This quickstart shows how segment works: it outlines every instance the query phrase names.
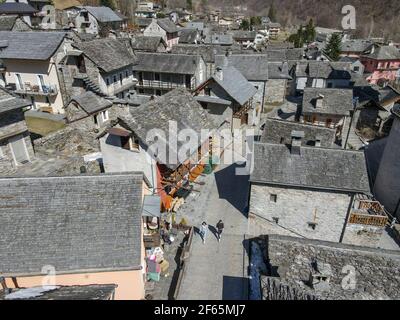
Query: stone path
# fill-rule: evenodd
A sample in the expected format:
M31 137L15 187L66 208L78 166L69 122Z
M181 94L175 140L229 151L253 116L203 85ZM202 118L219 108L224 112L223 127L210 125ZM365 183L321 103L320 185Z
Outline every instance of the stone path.
M202 221L206 221L212 228L221 218L226 226L220 244L210 229L207 235L206 244L202 243L200 236L196 234L193 240L190 258L186 263L186 270L180 289L178 299L210 300L233 299L247 299L247 293L248 283L247 274L248 260L246 248L245 234L247 233L247 217L245 213L247 204L248 192L248 176L235 175L236 169L241 167L239 163L221 165L214 173L200 179L205 185L196 187L200 192L195 194L185 205L180 213L186 217L190 224L199 227ZM231 146L224 154L226 159L234 152Z

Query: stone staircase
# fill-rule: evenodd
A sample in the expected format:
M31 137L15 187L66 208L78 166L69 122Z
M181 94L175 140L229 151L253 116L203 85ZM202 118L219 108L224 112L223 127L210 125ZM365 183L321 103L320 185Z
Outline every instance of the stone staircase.
M87 90L93 91L95 93L102 97L106 97L107 95L103 93L98 85L94 82L86 75L82 75L82 80L86 86Z

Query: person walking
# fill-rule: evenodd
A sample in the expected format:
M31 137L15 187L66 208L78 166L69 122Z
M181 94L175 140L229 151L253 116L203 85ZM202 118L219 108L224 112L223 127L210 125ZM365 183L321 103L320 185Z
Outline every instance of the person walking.
M217 230L218 240L220 243L222 233L224 228L224 224L221 219L220 221L219 219L219 221L216 226Z
M208 226L206 222L204 221L201 226L200 229L200 234L202 238L203 244L205 244L206 235L208 230Z

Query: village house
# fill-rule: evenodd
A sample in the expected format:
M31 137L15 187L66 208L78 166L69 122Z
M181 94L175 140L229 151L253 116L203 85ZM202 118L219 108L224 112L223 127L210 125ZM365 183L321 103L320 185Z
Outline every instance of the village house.
M209 130L211 135L216 130L217 126L210 118L207 113L195 99L184 88L179 88L138 107L130 108L130 112L122 115L99 134L99 136L105 171L110 172L143 171L148 187L161 197L162 205L165 210L172 209L173 198L179 189L187 187L189 182L197 178L204 168L204 164L209 160L210 135L205 136L201 134L201 130ZM194 153L190 150L184 154L184 159L181 155L184 142L178 136L183 129L191 129L198 135L193 142ZM154 140L156 136L167 144L155 149ZM149 135L150 131L158 129L155 136ZM176 124L177 128L170 130L170 126ZM158 136L164 133L164 137Z
M298 62L294 68L292 68L291 75L294 81L290 92L294 95L303 92L304 88L308 87L319 88L350 88L351 84L351 76L350 63L323 61L310 61L306 62Z
M234 67L241 72L246 79L257 89L257 93L254 97L254 101L257 112L262 112L267 104L280 103L284 101L286 94L287 82L290 77L288 73L288 65L285 61L279 62L269 62L268 55L262 54L228 54L224 56L216 56L216 66L222 66L226 65Z
M228 28L229 27L234 23L234 19L230 17L220 17L218 20L218 24L219 26Z
M399 284L399 277L400 255L398 251L368 248L361 246L342 244L316 240L295 238L290 236L270 235L257 237L254 241L262 250L253 250L251 254L257 254L257 259L264 261L266 273L258 277L260 300L344 300L369 300L373 301L386 300L396 300L400 299L398 288ZM351 274L352 280L345 277Z
M258 90L234 67L228 65L223 67L217 67L215 74L202 84L194 91L196 100L207 110L217 124L225 122L229 124L232 130L240 128L243 125L255 125L259 123L261 114L261 109L256 109L253 99Z
M400 173L398 163L400 148L400 104L396 104L392 109L392 112L394 120L389 136L372 142L366 147L366 154L368 165L370 172L373 193L377 200L381 202L384 207L390 214L400 220L400 190L399 183Z
M138 52L136 55L137 59L137 63L133 67L134 73L137 80L136 89L141 94L161 96L173 89L182 87L189 90L193 90L206 80L206 66L204 61L201 56L177 54L149 53Z
M136 26L139 30L142 34L146 28L150 25L153 19L151 18L142 18L136 17L134 20L135 27Z
M29 4L27 0L7 0L1 4L0 5L0 15L11 16L17 15L17 16L21 18L30 26L32 26L32 19L38 11L33 7Z
M195 29L192 29L186 28L179 31L179 44L198 44L202 43L203 39L202 34L201 32Z
M167 45L163 38L159 36L144 36L139 35L131 37L131 46L135 53L136 52L146 52L161 53L165 53L167 49Z
M148 7L139 7L135 10L134 15L135 17L140 18L156 18L156 14L155 10L152 9Z
M144 298L145 273L144 248L142 237L142 206L144 190L142 173L133 172L124 174L85 175L48 177L17 177L0 179L0 188L3 196L13 200L6 206L0 207L0 223L3 227L0 255L0 274L5 278L6 286L12 289L18 287L27 288L40 286L46 283L57 286L116 284L115 300L138 300ZM13 208L11 215L9 205Z
M179 30L175 24L168 18L164 18L160 19L153 19L149 25L143 32L144 36L158 36L162 37L167 44L168 50L170 50L173 45L178 44L179 38Z
M249 217L252 233L257 234L280 234L336 242L342 242L346 227L352 208L356 209L358 204L354 197L360 194L370 195L370 189L364 152L305 146L301 143L305 136L304 131L293 131L290 145L265 143L256 143L254 147L254 167L250 177ZM385 226L388 217L383 217L382 221Z
M11 169L29 162L34 158L34 153L30 136L25 120L23 109L31 106L30 102L13 95L3 88L0 87L0 173L4 173Z
M393 46L383 46L372 50L370 54L364 55L360 58L365 67L365 71L367 74L367 81L372 84L378 84L380 85L397 80L399 75L398 71L400 68L400 50Z
M358 58L362 55L363 55L372 51L374 46L374 42L370 40L362 39L352 39L350 40L346 40L342 42L340 55L343 57Z
M369 141L382 136L388 135L393 122L393 117L391 111L395 104L400 101L400 92L392 87L388 86L382 88L375 85L369 86L354 86L354 96L357 100L357 106L353 121L356 123L356 128L359 133L365 140Z
M355 107L353 103L353 90L349 89L331 89L309 88L305 88L301 110L302 118L301 122L336 129L337 133L337 139L342 141L342 136L346 134L349 127L350 120L353 115L353 111Z
M86 6L80 6L74 8L76 12L76 17L74 22L75 26L75 30L79 32L92 34L99 35L106 35L112 30L120 30L122 25L123 21L113 10L108 7L100 6L102 7Z
M61 92L62 84L58 75L58 64L70 46L70 41L64 32L8 32L4 31L0 33L0 58L3 62L4 68L2 72L6 87L22 97L31 101L32 108L52 113L63 113L64 100Z
M73 79L65 83L70 85L70 91L74 86L83 87L100 95L112 97L125 98L129 91L134 88L136 81L133 75L132 67L135 62L135 57L129 49L127 45L120 40L108 38L104 38L80 43L74 43L73 47L79 51L73 51L68 54L68 60L66 60L66 68L64 68L64 78ZM71 95L72 96L80 93L76 93Z
M350 65L350 70L354 73L359 75L362 76L364 75L365 68L363 64L361 62L359 58L352 57L348 56L344 56L339 59L339 62L349 63Z
M225 32L213 31L207 31L207 29L204 33L204 43L207 44L225 46L231 46L235 43L231 34Z
M114 284L107 284L103 285L96 285L74 286L43 286L28 288L6 288L0 291L0 300L8 301L13 300L115 300L115 290L118 286Z
M237 30L235 31L231 31L232 36L235 42L236 42L242 45L249 45L252 43L254 43L257 33L256 31L249 31L241 30Z
M16 15L1 15L0 18L0 31L31 31L32 28L21 18Z
M269 38L272 39L277 39L281 31L281 24L279 23L275 23L271 22L267 25L267 29L269 33Z
M300 132L304 132L304 137L301 141L303 146L311 146L327 148L332 148L339 147L335 144L336 138L336 130L334 129L297 122L278 119L267 118L265 122L263 132L260 141L264 143L269 143L291 145L292 131Z
M100 127L106 124L110 120L108 110L113 104L110 100L105 99L97 95L93 91L88 91L78 96L74 96L68 104L66 105L65 110L68 122L73 122L89 117L93 117L94 124Z

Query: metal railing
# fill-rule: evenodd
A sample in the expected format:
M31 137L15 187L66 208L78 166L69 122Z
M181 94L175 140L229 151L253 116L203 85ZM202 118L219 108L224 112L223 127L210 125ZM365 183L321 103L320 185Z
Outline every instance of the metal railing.
M12 90L19 94L43 95L45 95L50 96L59 94L58 93L58 89L56 86L52 85L45 85L41 86L37 85L31 85L30 83L26 83L23 85L19 87L17 87L15 83L8 83L7 87Z

